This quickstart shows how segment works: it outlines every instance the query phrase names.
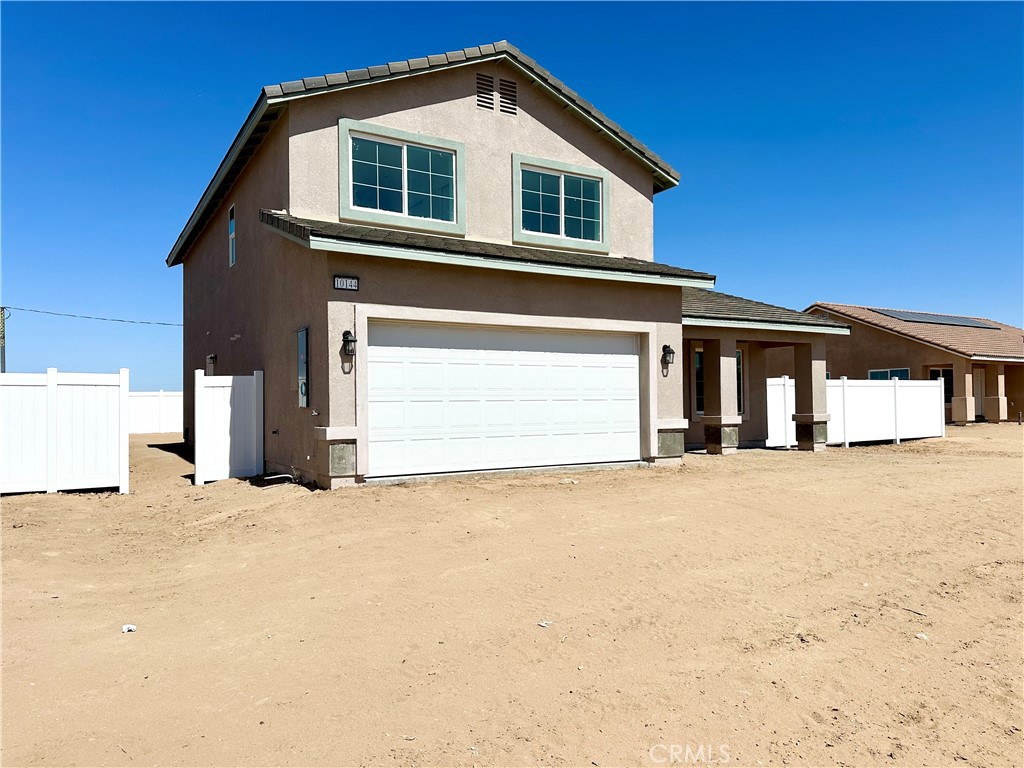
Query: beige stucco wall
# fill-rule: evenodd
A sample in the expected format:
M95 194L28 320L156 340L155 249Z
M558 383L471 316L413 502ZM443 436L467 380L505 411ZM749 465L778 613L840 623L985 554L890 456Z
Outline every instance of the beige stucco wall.
M868 379L868 370L888 368L909 368L912 380L929 378L928 369L932 367L951 367L957 355L845 318L834 316L835 320L851 326L850 336L829 336L826 345L827 370L832 378L846 377L860 379ZM792 348L769 351L766 356L768 377L793 375Z
M287 145L287 117L286 113L274 126L258 152L250 161L186 257L183 266L183 375L185 427L190 437L193 433L193 404L194 370L205 368L206 355L217 355L216 374L245 375L262 366L265 359L264 341L270 324L269 315L257 309L265 304L264 263L281 244L269 240L259 218L259 208L282 208L286 205L288 184ZM235 208L237 264L228 267L228 211L233 204ZM242 338L231 340L238 333Z
M503 243L513 242L513 153L606 170L611 173L608 210L610 255L653 260L653 179L650 169L579 119L535 85L531 85L508 63L487 62L298 100L289 104L289 212L298 217L335 221L339 219L339 119L343 117L370 122L389 128L462 142L466 149L467 239ZM518 81L519 115L513 116L476 108L475 78L478 71Z

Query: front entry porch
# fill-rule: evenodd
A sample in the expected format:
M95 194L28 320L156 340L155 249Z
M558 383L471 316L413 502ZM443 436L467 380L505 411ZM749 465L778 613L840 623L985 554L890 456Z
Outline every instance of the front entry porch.
M709 454L728 455L743 447L764 447L768 437L766 350L790 347L793 357L796 406L795 421L798 449L808 451L824 451L827 437L826 342L829 335L848 335L848 327L819 317L707 290L688 288L684 290L683 315L683 368L685 412L689 422L685 440L687 450L705 449Z

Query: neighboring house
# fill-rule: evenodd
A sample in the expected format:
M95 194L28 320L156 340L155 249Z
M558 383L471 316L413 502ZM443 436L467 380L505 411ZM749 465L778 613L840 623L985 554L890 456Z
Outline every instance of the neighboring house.
M166 260L183 266L185 405L186 440L194 437L193 370L222 375L265 371L265 466L334 487L367 477L637 460L678 462L686 430L688 352L679 315L682 289L711 289L714 275L654 262L653 197L677 185L679 176L666 162L512 45L496 44L265 87ZM754 327L752 342L799 344L797 382L805 449L824 445L824 333L846 332L838 324L806 318L756 319L766 306L736 298L746 309L742 320L697 321L704 356L718 349L716 364L701 367L708 450L729 451L738 431L735 370L737 334Z
M831 378L888 379L943 379L948 420L957 423L1017 419L1024 408L1024 333L1021 329L990 319L820 302L805 310L810 316L833 319L851 326L851 335L830 341L827 350L828 373ZM791 363L784 354L776 354L771 358L770 375L779 375L790 372Z

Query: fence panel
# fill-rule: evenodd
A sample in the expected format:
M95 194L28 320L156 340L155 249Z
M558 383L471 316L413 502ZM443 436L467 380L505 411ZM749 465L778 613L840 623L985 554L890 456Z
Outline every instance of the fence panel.
M44 374L0 374L0 493L117 487L121 493L128 493L128 369L122 369L119 374L91 374L61 373L51 368Z
M129 400L130 406L130 415L129 422L131 434L150 433L181 433L183 428L183 392L161 391L155 392L131 392Z
M845 378L826 382L827 406L830 417L827 429L827 442L836 446L860 442L892 441L897 443L904 439L945 436L945 412L942 381L872 380L849 380ZM792 416L795 411L795 389L793 380L784 377L767 380L768 436L767 447L787 447L796 445Z
M250 376L206 376L202 370L195 370L195 485L231 477L249 477L264 474L263 438L263 371L256 371Z

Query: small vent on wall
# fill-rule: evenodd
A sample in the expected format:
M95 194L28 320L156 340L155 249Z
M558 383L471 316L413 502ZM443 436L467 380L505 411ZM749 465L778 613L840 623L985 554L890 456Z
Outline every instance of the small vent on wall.
M506 114L517 115L517 85L515 81L500 79L499 84L499 105L500 111Z
M494 76L478 73L476 76L476 99L477 107L486 110L493 111L495 102L494 95Z

